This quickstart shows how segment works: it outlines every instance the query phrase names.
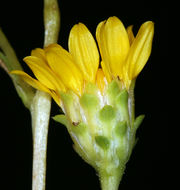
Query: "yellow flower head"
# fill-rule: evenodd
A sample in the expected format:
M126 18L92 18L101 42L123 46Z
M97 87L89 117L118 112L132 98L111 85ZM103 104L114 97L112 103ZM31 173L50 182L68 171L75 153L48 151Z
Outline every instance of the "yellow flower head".
M96 35L97 40L101 56L101 68L99 68L100 60L99 52L95 40L85 25L81 23L74 25L70 32L68 45L69 47L69 52L64 49L58 44L52 44L42 49L38 48L32 51L30 56L24 58L24 60L33 72L37 80L22 71L14 71L11 73L20 75L26 82L35 88L46 92L51 95L58 105L60 105L60 96L61 92L65 92L70 89L78 95L82 94L87 83L95 83L102 93L105 88L106 84L117 78L121 80L124 87L128 90L132 80L136 78L143 68L150 56L154 31L154 24L150 21L144 23L140 28L135 38L131 26L126 29L120 20L116 17L111 17L107 20L102 22L97 26Z

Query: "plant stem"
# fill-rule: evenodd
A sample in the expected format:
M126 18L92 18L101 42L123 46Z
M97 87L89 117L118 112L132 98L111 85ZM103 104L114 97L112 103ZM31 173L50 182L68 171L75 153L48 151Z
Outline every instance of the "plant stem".
M9 61L10 62L7 62L6 66L8 70L8 71L15 70L23 70L19 62L14 50L13 49L10 44L8 40L2 31L0 27L0 47L2 50L4 54Z
M57 0L44 0L44 20L45 34L44 45L45 47L50 44L53 43L57 43L59 33L60 25L60 13Z
M118 190L119 183L117 183L117 179L118 181L120 180L115 178L117 177L113 176L107 176L107 177L102 179L101 182L101 189L104 190Z
M35 93L35 90L21 79L22 78L16 75L10 75L9 72L13 70L23 70L12 47L9 42L2 30L0 28L0 67L2 67L11 78L18 94L25 106L26 107L30 110L30 106ZM1 51L2 49L2 53Z
M101 189L104 190L118 190L119 184L122 178L124 172L124 168L126 167L121 168L123 169L117 169L117 170L114 174L110 175L108 175L105 173L101 171L99 172L101 185Z
M33 135L33 172L32 189L35 190L45 190L46 166L46 160L47 144L48 128L50 112L51 104L51 97L46 93L39 91L37 91L32 103L31 108L32 123Z
M48 128L50 115L51 103L51 97L47 93L43 92L37 90L36 94L31 105L31 110L30 108L32 119L33 142L33 163L32 186L32 190L45 190L46 170L46 160L47 144ZM60 17L58 5L57 0L44 0L44 22L45 30L44 47L52 43L57 43L60 26Z

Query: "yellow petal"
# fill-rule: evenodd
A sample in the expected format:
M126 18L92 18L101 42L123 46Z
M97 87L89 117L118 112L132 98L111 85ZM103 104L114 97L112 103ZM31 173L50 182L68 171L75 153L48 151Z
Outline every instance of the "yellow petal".
M152 43L154 32L154 23L150 21L143 23L139 30L137 35L133 42L129 53L128 56L126 64L126 67L129 78L131 80L136 77L141 71L145 65L150 55L152 47Z
M106 66L104 61L101 61L101 65L104 75L105 75L108 82L109 84L111 82L112 78L112 77L108 69L107 64Z
M82 76L79 70L74 63L72 59L72 56L64 49L59 45L56 44L56 45L49 46L49 47L45 49L45 52L48 63L53 72L58 76L66 87L73 90L79 94L82 92L83 82Z
M135 37L134 36L132 29L133 29L133 25L131 25L127 27L127 33L129 38L130 46L133 42Z
M98 69L96 77L96 84L100 90L101 92L102 94L104 90L106 85L107 85L107 81L104 74L102 69Z
M48 88L54 90L60 90L64 91L65 90L63 85L61 81L59 80L57 81L58 78L56 76L52 71L42 59L41 59L37 57L31 56L27 56L29 57L25 57L24 60L26 63L30 68L33 72L37 79L44 85Z
M51 44L44 48L44 52L46 57L46 51L49 51L53 49L56 50L56 48L59 48L59 46L62 48L59 44L53 43L55 44Z
M123 67L123 72L122 81L124 85L124 88L125 86L128 91L129 88L131 83L131 79L130 81L126 67Z
M9 73L19 75L24 81L34 88L42 91L47 92L49 93L49 89L38 81L38 80L35 79L30 76L23 71L17 70L13 70L15 71L12 71Z
M33 78L27 74L23 71L17 70L15 70L9 73L14 74L15 74L20 76L24 81L34 88L38 90L43 91L51 95L51 96L55 101L59 106L60 104L60 97L59 93L54 91L50 91L47 87L42 84L37 80Z
M104 25L105 21L103 21L99 23L96 30L96 36L99 46L100 51L102 58L103 61L101 61L101 65L104 73L106 77L108 82L110 82L112 79L112 75L110 66L108 56L105 56L109 53L107 53L106 42L104 38L104 33L101 31L104 30Z
M71 30L69 37L69 50L73 57L73 60L74 58L76 64L83 74L84 77L86 81L90 82L94 82L99 63L99 55L97 47L95 41L93 37L85 25L81 23L74 25L74 26Z
M46 59L44 49L38 48L35 49L31 51L31 56L33 56L37 57L41 59L46 63Z
M116 17L111 17L105 22L101 22L98 26L96 31L96 35L98 43L102 58L102 60L107 68L106 70L116 77L117 76L122 76L122 68L130 47L128 35L124 26L120 20Z
M49 93L56 103L60 106L60 102L61 102L60 98L60 94L55 91L50 91L50 93Z

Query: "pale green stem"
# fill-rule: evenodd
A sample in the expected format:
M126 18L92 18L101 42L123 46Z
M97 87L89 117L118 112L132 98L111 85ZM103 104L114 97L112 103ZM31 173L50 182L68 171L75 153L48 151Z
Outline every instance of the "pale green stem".
M30 109L31 102L34 96L35 92L35 90L29 85L22 80L21 77L20 77L16 75L10 75L9 72L13 70L23 70L21 66L13 49L1 29L0 30L0 47L2 51L2 53L0 50L0 65L7 73L11 78L15 87L17 92L25 106L26 107L29 109Z
M44 45L45 47L50 44L53 43L57 43L60 27L60 13L57 0L44 0L44 20L45 34Z
M99 172L101 185L101 189L104 190L118 190L119 185L123 175L124 171L124 166L121 168L117 169L117 171L115 171L115 173L111 175L107 175L107 174L101 171Z
M46 166L46 157L47 145L48 127L50 114L51 102L51 97L46 93L39 91L37 91L32 103L31 108L32 123L33 135L33 168L32 189L35 190L45 190Z
M46 170L46 160L47 144L48 128L50 115L51 103L51 98L47 93L43 92L37 90L36 94L33 100L31 107L32 124L33 134L33 167L32 190L45 190ZM44 0L44 21L45 31L44 46L46 46L52 43L57 43L58 36L60 27L60 17L58 5L57 0Z
M47 139L50 114L51 104L51 97L47 93L36 90L36 95L34 89L23 81L19 76L13 75L8 75L11 77L14 84L17 92L26 107L30 110L32 119L33 143L33 169L32 190L45 190L46 166ZM44 0L44 20L45 32L44 47L52 43L57 43L58 36L60 27L60 15L57 0ZM8 73L13 70L23 70L18 60L14 51L1 29L0 30L0 46L2 53L0 50L0 66Z
M0 47L3 51L4 55L8 58L9 62L6 63L6 68L9 70L7 71L16 70L23 70L21 66L13 49L8 41L8 40L0 28Z
M117 176L107 176L101 179L101 189L104 190L118 190L119 184L119 178L118 180Z

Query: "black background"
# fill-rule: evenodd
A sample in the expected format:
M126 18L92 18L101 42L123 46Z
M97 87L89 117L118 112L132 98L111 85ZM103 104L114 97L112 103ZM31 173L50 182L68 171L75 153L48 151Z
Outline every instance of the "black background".
M59 0L59 5L61 9L61 29L59 38L59 42L63 47L67 49L67 45L69 32L72 26L79 22L83 22L87 26L94 36L96 27L99 22L111 16L116 16L120 18L126 27L133 24L135 33L144 21L151 20L155 22L155 33L152 52L150 59L137 80L135 92L136 100L136 115L142 114L146 115L145 119L142 124L137 133L139 140L129 161L122 181L119 189L128 190L133 188L144 189L157 189L162 187L168 175L168 166L167 162L168 154L168 140L167 127L169 122L168 113L168 100L166 96L169 77L166 73L166 68L168 61L168 10L165 4L161 4L157 2L147 1L140 2L136 1L109 1L73 1ZM0 113L1 158L4 160L1 162L3 178L7 189L31 190L32 145L31 122L29 111L22 104L15 91L11 81L3 70L0 68ZM93 168L86 164L74 151L72 147L72 142L65 127L58 124L51 120L49 131L47 161L47 181L46 190L59 189L100 190L98 178ZM12 1L8 0L1 2L0 8L0 26L8 38L15 50L19 59L26 71L28 71L22 60L25 56L29 55L31 50L34 48L43 46L43 0ZM58 114L58 108L53 102L52 109L52 115Z

